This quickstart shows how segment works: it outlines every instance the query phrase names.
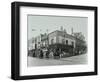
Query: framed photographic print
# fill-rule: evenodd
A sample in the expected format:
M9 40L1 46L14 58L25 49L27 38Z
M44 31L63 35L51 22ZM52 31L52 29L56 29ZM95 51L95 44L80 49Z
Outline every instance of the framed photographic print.
M93 6L88 6L72 5L52 4L39 3L21 2L13 2L11 5L12 11L12 15L11 13L12 19L12 45L11 66L11 78L15 80L31 79L50 78L65 77L80 76L93 75L97 75L97 7Z

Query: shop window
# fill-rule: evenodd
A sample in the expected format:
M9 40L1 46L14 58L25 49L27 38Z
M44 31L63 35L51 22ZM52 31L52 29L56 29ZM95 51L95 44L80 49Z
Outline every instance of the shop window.
M72 46L74 47L74 42L72 42Z
M65 42L63 38L62 40L62 44L66 43Z
M66 40L66 45L68 45L68 40Z
M51 39L51 44L54 44L54 39Z

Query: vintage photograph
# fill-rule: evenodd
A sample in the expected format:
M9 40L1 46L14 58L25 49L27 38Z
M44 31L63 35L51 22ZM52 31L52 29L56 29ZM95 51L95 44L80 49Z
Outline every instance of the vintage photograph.
M47 66L64 65L75 65L88 64L88 53L87 55L88 49L87 51L88 46L87 42L88 38L87 34L88 28L88 17L84 17L68 16L64 16L46 15L34 15L31 14L27 15L27 52L28 50L27 61L28 61L27 64L28 67L37 66Z
M98 33L97 34L98 28L98 19L97 21L98 15L98 7L94 6L71 5L61 4L40 3L26 2L18 2L14 1L16 2L12 2L11 7L11 78L15 80L37 79L52 78L67 77L80 76L97 75L98 73L98 55L97 51L98 49L97 45L98 45L97 39Z

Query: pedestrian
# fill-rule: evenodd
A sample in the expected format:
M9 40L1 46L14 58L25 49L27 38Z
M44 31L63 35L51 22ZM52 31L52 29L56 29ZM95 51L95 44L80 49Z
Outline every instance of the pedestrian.
M53 52L54 58L56 58L56 49L54 49Z
M47 49L46 54L46 58L49 58L49 49Z
M44 51L40 50L40 58L43 58L43 52Z
M33 50L33 57L35 57L35 50Z

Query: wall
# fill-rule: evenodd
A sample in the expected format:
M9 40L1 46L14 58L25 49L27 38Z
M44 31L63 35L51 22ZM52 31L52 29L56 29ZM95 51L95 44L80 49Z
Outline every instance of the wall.
M75 40L74 39L66 38L65 38L61 36L59 36L59 43L63 43L62 42L63 39L66 45L66 40L68 40L68 45L72 45L72 42L74 42L74 48L75 46Z
M10 65L11 67L11 2L15 1L13 0L1 0L0 3L0 11L1 9L0 14L0 82L14 82L14 81L10 79L10 74L11 70ZM91 82L98 82L100 81L99 78L100 80L100 75L96 76L89 76L79 77L75 77L59 78L47 79L31 80L26 80L26 82L51 82L55 81L53 82L88 82L86 81ZM80 5L98 6L99 9L100 10L100 0L19 0L22 1L36 2L47 3L52 3L65 4ZM99 14L98 19L100 23L100 17L100 16ZM99 54L98 58L100 58L100 50L99 50ZM100 60L98 60L99 62L99 69L100 67ZM100 42L100 37L99 37L98 41L99 40L98 42ZM99 45L99 49L100 49L100 43L97 45ZM100 29L100 28L98 28L98 30L99 31L100 31ZM99 10L98 15L99 13L100 15L100 12ZM99 27L100 25L99 23L99 26L97 27ZM100 32L97 33L99 33L100 36L100 33ZM23 81L18 81L21 82ZM100 71L99 72L100 74Z
M51 46L51 43L52 45L51 40L53 40L53 43L57 43L57 37L56 39L57 35L57 33L58 32L54 31L52 32L48 35L49 39L49 43Z

